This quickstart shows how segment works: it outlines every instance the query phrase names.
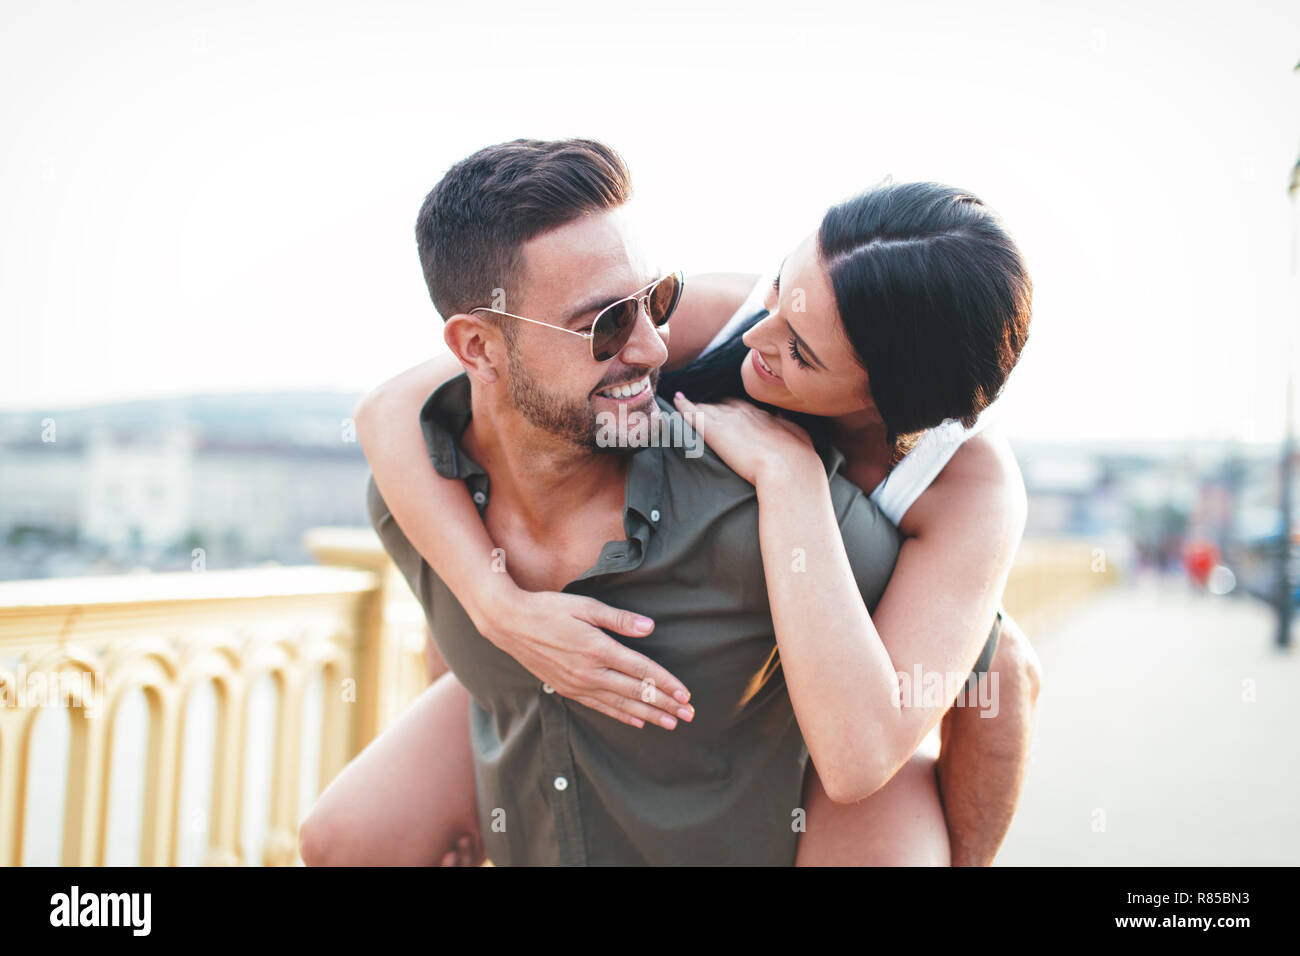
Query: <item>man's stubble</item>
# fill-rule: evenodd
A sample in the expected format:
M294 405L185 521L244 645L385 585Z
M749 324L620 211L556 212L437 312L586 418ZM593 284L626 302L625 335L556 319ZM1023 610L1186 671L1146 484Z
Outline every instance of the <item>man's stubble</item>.
M510 393L513 404L530 424L592 453L626 453L636 451L640 448L601 444L597 439L600 428L596 413L588 399L576 400L557 395L549 391L531 375L514 342L507 338L506 343L510 369ZM659 375L658 368L650 371L652 402Z

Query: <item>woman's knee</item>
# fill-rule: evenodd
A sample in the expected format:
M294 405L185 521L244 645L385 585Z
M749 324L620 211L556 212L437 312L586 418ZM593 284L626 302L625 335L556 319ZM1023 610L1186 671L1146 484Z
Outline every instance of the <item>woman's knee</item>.
M338 822L317 806L301 821L299 829L299 854L305 865L311 867L348 865L341 848L345 842Z
M800 837L797 866L948 866L952 855L935 772L935 757L914 755L883 788L856 804L836 804L826 794L811 764L805 778L804 800L807 813L807 831Z
M307 865L435 865L465 835L478 836L473 764L468 735L468 693L449 674L429 688L396 720L348 762L323 791L299 828L299 852Z

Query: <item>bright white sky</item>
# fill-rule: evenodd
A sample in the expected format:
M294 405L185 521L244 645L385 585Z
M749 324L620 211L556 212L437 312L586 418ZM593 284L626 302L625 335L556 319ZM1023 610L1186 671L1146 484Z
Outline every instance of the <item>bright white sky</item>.
M1003 214L1027 255L1037 287L1030 346L1002 404L1011 434L1024 438L1276 438L1281 432L1286 339L1298 324L1287 182L1300 142L1300 3L1278 2L951 3L931 2L644 3L409 2L3 2L0 20L0 407L49 408L113 399L204 391L367 387L442 348L440 328L420 276L412 230L418 203L448 165L482 145L517 137L593 136L618 147L634 170L644 231L660 260L692 270L768 270L814 226L827 205L882 178L940 180L971 188Z

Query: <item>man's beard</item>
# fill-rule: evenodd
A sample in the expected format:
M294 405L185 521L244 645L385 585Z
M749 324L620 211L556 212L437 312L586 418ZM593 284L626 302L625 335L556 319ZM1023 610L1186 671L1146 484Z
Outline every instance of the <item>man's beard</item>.
M528 372L524 364L517 355L512 355L510 366L510 393L513 404L531 425L592 452L632 452L640 449L602 443L597 440L600 429L596 414L589 399L578 400L561 397L546 390ZM652 403L660 371L656 368L650 371L650 400Z

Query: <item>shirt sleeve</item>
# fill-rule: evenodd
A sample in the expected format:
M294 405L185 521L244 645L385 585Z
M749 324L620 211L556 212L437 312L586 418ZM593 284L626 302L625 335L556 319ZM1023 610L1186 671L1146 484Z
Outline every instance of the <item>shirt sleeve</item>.
M873 612L884 593L896 562L901 544L901 537L897 529L865 494L848 480L837 474L831 477L832 498L847 556L861 594L869 611Z

